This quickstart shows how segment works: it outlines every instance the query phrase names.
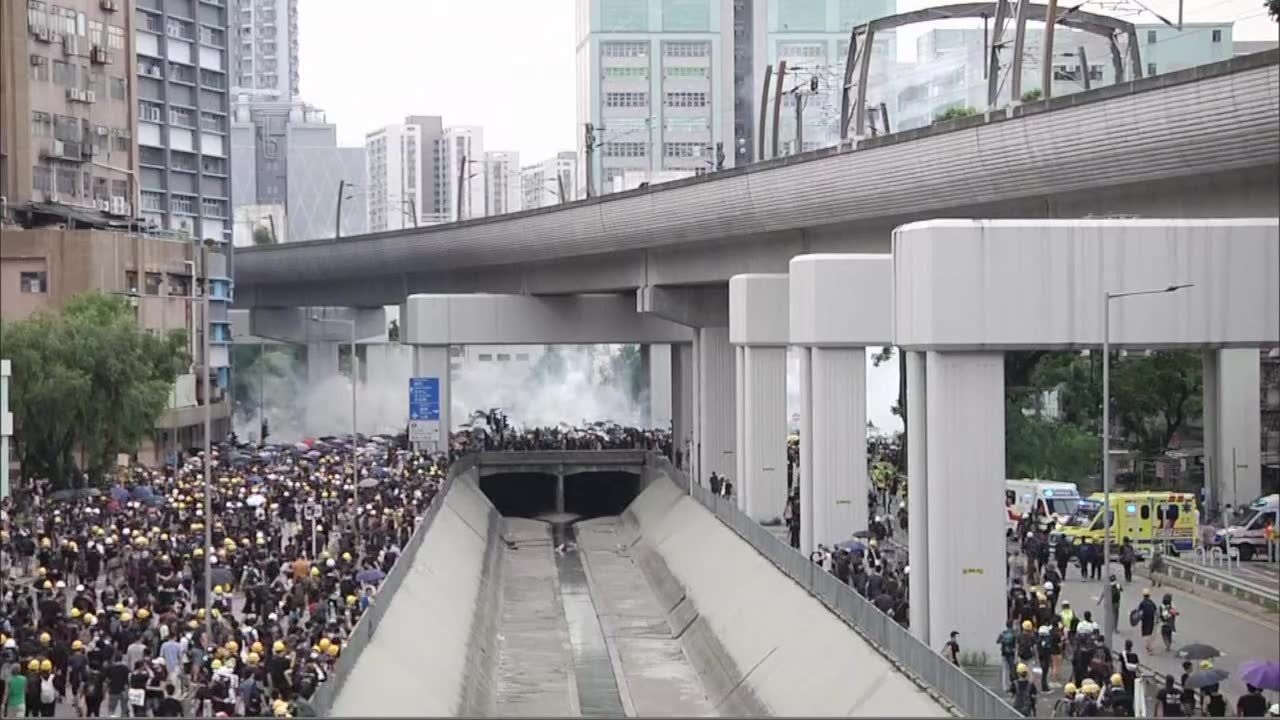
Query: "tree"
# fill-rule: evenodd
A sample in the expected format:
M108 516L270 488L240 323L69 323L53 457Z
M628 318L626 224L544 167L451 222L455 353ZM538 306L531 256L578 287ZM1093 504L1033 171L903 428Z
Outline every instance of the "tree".
M1280 22L1280 0L1267 0L1266 4L1269 13L1273 20Z
M10 399L16 422L15 447L21 461L23 480L36 476L50 478L58 487L66 487L80 470L96 483L113 467L117 454L134 452L167 407L175 378L189 366L186 331L176 330L162 336L139 328L132 309L121 299L98 293L85 293L69 300L61 310L43 311L26 320L0 324L0 348L12 360L15 379Z
M252 237L254 245L266 245L275 243L274 235L269 227L262 225L256 225L253 230Z
M643 364L639 344L626 344L621 346L609 357L608 375L633 403L638 403L646 382L642 372Z
M400 327L397 319L392 319L388 326L388 340L391 342L399 342L400 336Z
M1022 102L1026 103L1035 102L1043 99L1043 93L1040 88L1036 88L1023 93L1021 97Z
M970 117L979 114L977 110L970 106L957 106L948 108L943 112L936 116L935 121L945 121Z
M904 353L898 351L898 396L895 406L891 408L891 412L901 418L904 428L898 436L896 457L893 461L901 471L905 469L909 475L911 469L906 466L908 438L907 381L906 358ZM879 352L872 357L873 366L877 367L893 358L895 354L894 346L883 346Z

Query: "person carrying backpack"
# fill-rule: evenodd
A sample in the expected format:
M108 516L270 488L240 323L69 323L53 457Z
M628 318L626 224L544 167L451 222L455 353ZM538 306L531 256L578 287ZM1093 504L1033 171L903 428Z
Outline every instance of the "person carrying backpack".
M1007 684L1011 683L1014 675L1016 659L1017 636L1013 629L1013 620L1007 620L1005 629L1000 634L997 639L997 644L1000 650L1004 671L1004 682Z
M1017 678L1010 687L1010 693L1013 698L1014 709L1025 717L1031 717L1035 715L1035 709L1037 694L1036 686L1028 677L1028 667L1023 663L1019 663L1015 669Z

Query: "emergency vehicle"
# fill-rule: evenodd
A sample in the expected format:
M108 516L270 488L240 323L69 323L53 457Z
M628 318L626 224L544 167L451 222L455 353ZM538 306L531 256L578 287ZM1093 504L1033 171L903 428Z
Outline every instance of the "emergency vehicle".
M1180 552L1191 551L1195 544L1199 517L1195 495L1191 493L1156 491L1111 493L1112 535L1113 548L1119 547L1124 538L1129 538L1139 552L1159 547L1170 547ZM1105 519L1102 505L1103 493L1094 493L1089 499L1099 501L1099 509L1087 525L1061 527L1051 539L1075 544L1077 540L1090 540L1096 543L1103 542Z
M1255 555L1265 558L1269 555L1266 544L1280 528L1280 493L1260 497L1246 506L1239 508L1230 521L1228 527L1216 533L1216 542L1223 548L1238 547L1240 559L1244 561L1251 560Z

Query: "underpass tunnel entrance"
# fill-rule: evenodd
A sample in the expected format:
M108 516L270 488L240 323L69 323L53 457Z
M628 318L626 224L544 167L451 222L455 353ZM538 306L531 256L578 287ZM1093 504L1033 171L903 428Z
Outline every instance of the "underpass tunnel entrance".
M557 475L552 473L509 472L480 477L480 489L504 517L517 517L532 518L556 512L557 507Z
M640 476L634 472L616 471L584 472L565 475L565 511L587 518L620 515L640 492Z

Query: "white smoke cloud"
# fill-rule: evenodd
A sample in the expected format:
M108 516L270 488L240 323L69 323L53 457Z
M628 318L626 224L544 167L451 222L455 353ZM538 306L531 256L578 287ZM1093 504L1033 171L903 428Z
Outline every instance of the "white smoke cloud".
M896 353L893 359L877 367L873 365L872 358L881 348L866 348L867 419L875 425L880 434L892 434L902 430L901 419L890 410L898 399L898 363ZM796 348L789 348L787 355L787 409L788 427L793 431L799 431L798 420L800 409L800 351Z

